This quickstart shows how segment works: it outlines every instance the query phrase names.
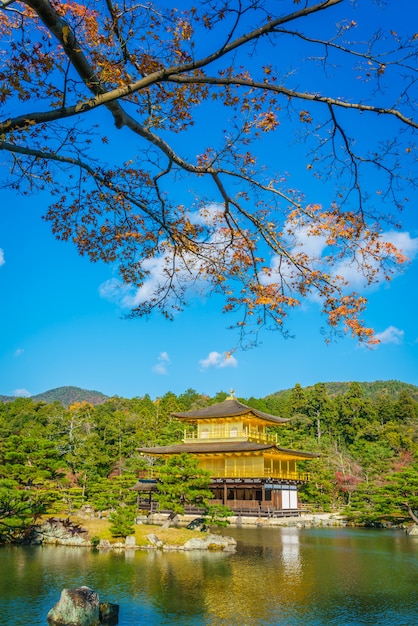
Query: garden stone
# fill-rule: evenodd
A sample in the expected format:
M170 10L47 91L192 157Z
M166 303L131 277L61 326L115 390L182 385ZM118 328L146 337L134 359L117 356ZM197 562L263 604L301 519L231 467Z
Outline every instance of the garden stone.
M48 623L52 626L96 626L100 625L99 602L98 594L86 586L74 589L63 589L59 600L49 612L47 616Z
M135 536L131 535L125 538L125 547L128 548L134 548L136 545L136 540Z

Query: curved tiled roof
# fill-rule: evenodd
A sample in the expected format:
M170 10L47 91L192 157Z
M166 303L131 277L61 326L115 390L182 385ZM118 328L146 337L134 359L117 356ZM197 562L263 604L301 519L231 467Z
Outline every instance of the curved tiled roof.
M315 453L305 452L282 448L273 443L233 442L229 442L189 443L176 444L151 448L141 448L137 451L153 456L179 454L184 453L199 454L222 453L231 453L254 452L272 449L294 457L307 458L317 458L319 455Z
M234 398L228 398L222 402L200 409L185 412L173 413L173 417L192 422L196 420L203 419L235 417L246 414L250 412L255 416L263 420L272 424L280 424L288 422L288 419L271 415L245 405Z

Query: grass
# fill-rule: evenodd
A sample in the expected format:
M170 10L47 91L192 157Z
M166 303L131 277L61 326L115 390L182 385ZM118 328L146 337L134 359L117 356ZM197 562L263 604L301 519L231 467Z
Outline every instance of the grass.
M134 525L134 533L137 546L145 546L149 545L146 535L155 534L165 544L177 546L183 545L189 539L198 537L202 537L201 532L189 530L185 528L162 528L161 526L146 524ZM110 528L111 524L108 520L95 518L91 519L86 519L74 516L70 516L71 521L87 530L90 538L96 537L100 539L109 540L112 544L125 539L113 537L110 532Z

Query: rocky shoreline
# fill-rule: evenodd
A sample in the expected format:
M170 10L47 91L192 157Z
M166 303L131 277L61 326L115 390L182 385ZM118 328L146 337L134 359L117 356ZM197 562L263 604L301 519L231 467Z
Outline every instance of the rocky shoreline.
M202 532L200 536L188 539L184 544L174 545L162 540L158 535L158 526L163 526L167 516L161 515L154 515L151 519L137 520L143 527L150 523L150 532L145 535L147 543L138 545L134 535L130 535L120 541L111 541L104 539L91 538L86 530L79 526L73 524L67 520L52 518L32 527L31 532L23 539L22 543L34 545L58 545L96 548L100 550L148 550L179 551L202 550L234 551L237 543L234 538L208 531ZM355 526L342 515L328 513L306 514L296 517L270 518L244 517L230 517L230 528L273 527L294 527L300 529ZM410 536L418 536L418 525L413 524L408 526L402 525L402 527L387 525L387 528L403 529ZM187 526L195 517L185 515L179 518L179 526Z
M32 527L30 534L24 539L23 543L33 545L55 545L96 548L100 550L152 550L175 551L206 550L231 552L236 549L236 540L230 537L209 532L202 532L200 537L189 538L183 545L174 545L163 541L153 531L146 535L147 545L137 545L135 535L129 535L122 541L111 541L104 539L96 541L90 537L86 531L79 527L75 527L66 521L58 518L52 518L40 524Z

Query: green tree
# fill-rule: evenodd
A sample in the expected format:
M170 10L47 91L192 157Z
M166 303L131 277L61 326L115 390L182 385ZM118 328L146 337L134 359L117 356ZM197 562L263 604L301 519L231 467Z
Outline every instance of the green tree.
M344 395L339 397L337 403L338 416L337 427L337 433L342 439L341 443L349 445L355 441L356 437L361 436L363 429L371 423L377 421L377 416L375 408L372 402L369 398L365 397L361 386L357 381L350 384L348 391Z
M159 479L157 487L158 491L154 498L159 502L160 509L170 511L172 520L177 514L183 514L187 505L207 509L209 499L213 498L213 494L208 488L210 481L210 474L199 467L198 459L189 454L183 453L178 455L172 455L167 461L166 465L159 468Z
M402 516L407 515L418 525L418 463L415 462L388 476L384 483L374 494L375 510L383 515Z
M395 410L393 397L389 393L385 391L380 393L376 399L375 404L377 414L379 420L382 425L387 422L392 420L394 417L394 412Z
M179 411L186 411L202 406L205 401L204 397L193 389L189 388L183 393L178 396Z
M205 511L205 516L208 524L213 525L219 527L227 527L230 523L228 519L233 513L229 507L221 504L214 504L212 505L208 505Z
M17 489L14 481L2 479L0 482L0 542L2 543L21 538L24 533L40 514L45 513L45 503L42 493L21 490Z
M109 517L111 523L110 530L112 536L117 537L125 537L134 534L134 528L135 512L134 508L130 507L118 507Z
M329 396L326 388L323 383L316 383L313 388L308 391L306 399L306 413L313 419L315 427L315 434L319 445L325 427L328 431L332 428L335 421L336 413L334 404Z
M288 404L292 415L302 414L306 415L307 401L306 395L304 390L298 382L292 389L288 400Z
M417 419L418 413L418 404L411 396L406 390L402 390L399 395L399 397L394 407L394 413L396 418L404 421Z
M312 470L312 480L302 485L298 492L299 499L303 503L312 511L323 511L328 512L332 510L336 510L340 504L337 500L335 485L335 477L333 472L327 466L319 467L318 464Z
M119 507L129 507L134 505L136 500L136 493L130 489L136 482L136 476L133 474L126 474L122 476L116 475L110 478L97 478L96 480L90 479L87 494L89 502L95 507L95 509L101 511Z

